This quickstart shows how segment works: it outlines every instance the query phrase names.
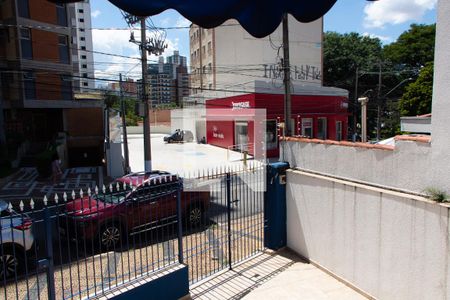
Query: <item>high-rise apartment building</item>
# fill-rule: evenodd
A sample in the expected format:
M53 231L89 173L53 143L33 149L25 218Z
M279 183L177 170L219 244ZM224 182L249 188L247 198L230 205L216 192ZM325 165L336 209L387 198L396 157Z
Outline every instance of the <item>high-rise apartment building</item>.
M256 39L249 34L234 20L230 20L213 29L205 29L193 24L190 28L190 54L191 76L191 93L198 93L210 89L226 89L257 80L272 80L283 79L283 70L281 66L281 59L283 54L282 43L282 29L280 24L278 29L266 38ZM322 19L309 23L300 23L290 16L289 21L291 76L294 83L303 83L321 85L322 81L322 40L323 24Z
M59 133L66 131L68 156L70 161L76 163L95 156L95 161L101 161L102 153L103 127L102 102L93 100L87 101L74 100L74 90L80 79L77 72L78 63L74 58L78 53L78 38L81 42L82 31L78 32L75 20L75 7L78 11L87 4L55 4L45 0L5 0L0 2L0 41L0 100L4 118L2 126L5 130L7 138L15 139L19 136L35 145L48 143ZM87 49L89 43L87 34L84 38ZM81 51L78 55L85 55Z
M70 21L72 26L72 30L73 58L72 56L74 71L74 87L76 91L85 92L91 91L95 88L94 73L93 43L92 36L92 29L90 1L88 0L83 0L85 1L75 3L69 6Z
M187 70L187 58L180 55L178 51L174 51L173 55L167 57L166 62L163 57L159 57L158 63L150 64L148 66L148 95L153 107L164 104L174 103L181 106L183 97L188 96L189 94L189 80ZM139 88L139 93L141 92L141 88Z

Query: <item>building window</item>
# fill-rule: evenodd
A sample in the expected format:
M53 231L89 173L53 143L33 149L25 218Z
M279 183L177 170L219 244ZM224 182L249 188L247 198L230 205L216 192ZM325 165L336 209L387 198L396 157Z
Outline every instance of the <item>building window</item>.
M61 78L61 91L62 99L65 100L72 100L72 81L70 76L68 75L62 75Z
M30 18L29 9L29 0L18 0L18 15L21 17L26 18Z
M83 82L83 86L86 87L88 86L88 82Z
M57 19L57 24L63 26L67 26L67 15L66 8L64 4L54 4L56 5Z
M342 121L336 121L336 139L337 141L341 141L342 139Z
M86 64L82 64L82 68L87 68L87 65Z
M82 74L83 78L88 78L88 74L86 73L84 73Z
M32 59L33 57L32 45L31 30L27 28L23 28L21 29L20 30L20 37L22 54L22 58L25 59Z
M86 46L81 46L81 50L86 50Z
M325 140L326 138L327 140L327 118L318 118L318 129L317 138Z
M36 99L36 87L34 73L32 72L26 72L23 74L24 92L24 96L26 100L32 100Z
M68 37L64 35L58 35L58 39L59 57L59 62L61 63L68 64L70 63L69 56Z
M203 46L202 49L202 54L205 55L206 53L206 46Z
M85 37L80 37L80 41L85 41Z
M313 137L313 119L311 118L302 118L301 123L301 135L304 136L311 138Z
M81 55L81 59L87 59L87 56L85 55Z
M84 23L84 18L79 18L79 22L82 23Z
M84 28L80 28L79 31L81 32L85 32L85 29Z
M209 72L212 73L212 64L210 63L208 64Z
M79 14L80 13L84 13L84 10L82 9L78 9Z

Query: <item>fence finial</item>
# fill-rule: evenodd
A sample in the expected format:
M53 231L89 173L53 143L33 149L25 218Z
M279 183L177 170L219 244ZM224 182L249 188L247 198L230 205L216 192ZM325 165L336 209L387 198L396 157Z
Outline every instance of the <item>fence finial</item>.
M91 193L92 195L90 187L88 187L88 196L91 197Z
M67 194L68 193L64 192L63 197L64 202L67 202Z
M75 197L76 195L73 189L71 195L72 196L72 200L75 200Z
M109 190L112 194L113 190L112 184L109 184Z
M120 191L120 186L118 181L116 184L116 190L119 191Z
M45 206L47 206L48 200L46 194L43 199L43 202Z
M102 188L103 194L107 193L106 192L106 188L104 184Z
M24 206L24 204L22 200L21 199L19 206L21 212L23 212Z
M59 198L57 193L55 193L54 200L57 205Z
M99 191L98 186L96 185L94 190L96 195L98 195Z
M80 189L79 195L80 193L80 198L83 198L83 194L84 194L82 189Z
M33 198L31 198L30 203L30 207L33 211L34 209L34 203L35 205Z

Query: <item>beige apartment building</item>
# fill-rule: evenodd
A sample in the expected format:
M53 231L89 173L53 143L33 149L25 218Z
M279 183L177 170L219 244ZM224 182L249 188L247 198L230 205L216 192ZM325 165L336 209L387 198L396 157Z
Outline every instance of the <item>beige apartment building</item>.
M281 59L283 55L282 42L282 29L280 24L278 29L268 37L259 39L255 38L249 34L234 20L229 20L223 24L213 29L203 29L192 23L190 30L191 94L196 94L211 90L220 90L229 89L258 80L276 81L282 79L283 74L281 66ZM300 23L290 16L289 23L290 52L291 64L291 76L294 83L300 83L322 85L322 45L323 19L308 23Z

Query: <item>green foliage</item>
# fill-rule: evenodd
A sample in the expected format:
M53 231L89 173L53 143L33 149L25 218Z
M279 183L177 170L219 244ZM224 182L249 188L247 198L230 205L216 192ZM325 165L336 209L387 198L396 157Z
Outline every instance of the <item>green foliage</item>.
M400 132L400 115L415 115L429 113L431 109L431 105L433 74L434 47L435 39L435 25L421 25L413 24L409 29L400 35L397 41L383 47L379 39L361 35L357 33L340 34L335 32L328 32L324 34L323 52L324 56L324 85L340 87L348 90L350 102L349 112L359 118L359 104L353 102L355 98L356 69L359 71L358 84L358 97L365 92L370 99L368 106L368 134L373 137L376 131L377 109L378 102L377 98L379 65L381 62L382 82L380 95L382 99L382 137L390 137ZM384 95L402 81L408 78L419 76L416 81L408 86L404 85L399 86L386 97ZM350 124L354 123L350 118ZM401 103L397 100L401 98Z
M106 107L111 108L111 107L115 108L115 106L120 105L120 97L113 93L109 91L105 91L103 95L104 102L106 106Z
M407 68L414 68L421 67L434 60L435 36L436 27L435 24L427 25L419 24L412 24L409 30L402 33L397 40L397 41L389 45L385 46L383 50L385 58L389 60L394 64L403 66Z
M126 122L127 126L137 126L138 124L138 120L139 122L142 118L136 115L131 113L127 113L126 118Z
M161 104L157 105L156 109L160 110L167 109L174 109L178 108L177 104L172 102L170 103Z
M324 66L324 85L331 86L336 86L348 89L353 92L356 69L369 71L374 69L381 56L382 46L379 39L361 35L355 32L343 34L332 32L326 32L324 35L323 52ZM363 81L361 84L364 85Z
M425 193L430 199L430 200L438 202L448 202L449 195L444 191L434 187L429 187L425 189Z
M399 106L400 114L403 116L412 116L430 113L431 111L431 105L433 89L433 63L428 63L425 67L420 70L420 73L416 81L412 83L407 86L403 95L400 100Z

